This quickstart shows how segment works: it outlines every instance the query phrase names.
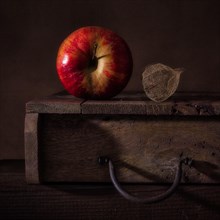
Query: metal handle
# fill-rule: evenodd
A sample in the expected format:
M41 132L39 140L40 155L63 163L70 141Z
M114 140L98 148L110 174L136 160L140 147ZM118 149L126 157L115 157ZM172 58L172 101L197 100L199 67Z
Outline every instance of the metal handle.
M134 196L130 194L122 188L121 184L119 183L115 174L115 170L112 161L108 158L104 157L100 157L98 161L99 161L100 164L103 164L108 162L109 166L109 171L111 180L116 190L125 198L133 202L143 203L147 204L154 203L161 201L167 198L172 195L178 186L181 180L182 174L182 165L183 163L191 166L192 160L188 158L181 160L180 159L177 165L175 177L174 181L170 188L168 190L161 194L153 197L147 198L141 198Z

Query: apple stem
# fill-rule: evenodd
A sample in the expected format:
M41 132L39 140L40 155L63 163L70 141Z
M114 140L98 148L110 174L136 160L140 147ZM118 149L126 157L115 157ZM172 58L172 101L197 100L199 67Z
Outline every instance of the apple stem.
M97 43L94 43L93 48L93 52L92 57L93 61L95 58L97 47L98 46Z

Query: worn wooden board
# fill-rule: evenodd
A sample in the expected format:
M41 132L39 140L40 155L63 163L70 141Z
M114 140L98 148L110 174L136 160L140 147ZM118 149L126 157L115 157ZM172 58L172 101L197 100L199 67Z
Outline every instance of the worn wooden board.
M26 106L26 113L45 113L74 114L119 114L152 115L191 115L195 116L204 115L220 115L220 96L217 92L217 94L188 93L189 94L183 93L175 94L173 97L164 102L160 103L156 103L148 99L145 94L141 93L121 94L109 100L82 100L74 97L70 95L65 92L61 92L54 95L39 99L36 99L27 103Z
M38 99L33 100L27 103L26 104L26 112L29 113L57 113L64 114L68 113L73 114L80 114L81 112L81 103L83 103L83 100L76 98L71 95L70 95L65 92L61 92L54 95Z
M26 220L35 219L63 219L61 220L71 219L144 219L154 220L157 219L181 220L190 219L204 220L208 219L217 220L220 218L220 185L183 185L179 186L176 192L168 199L159 203L147 205L143 204L132 203L121 197L111 184L58 184L36 185L27 185L25 182L24 165L24 161L0 161L0 219L19 219ZM149 184L143 185L135 185L124 185L125 189L131 193L140 196L149 197L160 194L168 188L168 185L153 185Z
M220 97L219 93L214 96L210 94L201 94L196 93L192 94L188 94L184 93L176 94L171 98L161 103L157 103L150 100L145 96L147 95L136 93L138 94L129 94L131 95L123 94L117 96L111 100L104 100L100 101L94 100L88 100L82 103L82 114L123 114L146 115L181 115L185 116L187 115L191 116L210 115L220 115Z
M106 115L102 116L92 115L77 115L77 117L70 115L46 114L41 117L39 153L40 157L40 172L42 181L51 182L109 182L109 175L107 166L100 166L97 162L98 156L107 156L111 158L116 165L117 173L120 181L125 182L153 183L168 182L172 182L174 177L176 165L180 155L191 157L194 161L192 168L184 167L182 182L199 183L220 183L220 121L218 117L207 118L207 117L190 117L163 117L129 116L125 115L121 116Z
M38 134L39 122L39 114L37 113L30 113L25 115L25 129L24 133L25 145L25 155L26 161L25 159L26 167L26 176L27 182L34 183L38 183L40 182L39 177L39 145L39 138Z

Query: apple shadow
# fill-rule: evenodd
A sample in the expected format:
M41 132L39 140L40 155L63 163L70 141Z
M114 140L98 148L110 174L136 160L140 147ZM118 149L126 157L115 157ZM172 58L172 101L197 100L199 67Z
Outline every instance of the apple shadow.
M78 115L74 116L71 114L49 114L47 115L42 115L40 122L40 141L39 145L40 147L39 151L40 157L40 176L41 182L48 182L48 178L55 181L66 183L76 182L80 183L87 182L102 182L105 180L110 181L107 164L101 166L98 162L98 157L106 157L110 158L114 161L119 161L120 149L119 145L110 132L99 125L99 121L109 121L109 116L102 116L101 118L91 115ZM73 174L73 177L69 176ZM77 178L74 178L75 174Z

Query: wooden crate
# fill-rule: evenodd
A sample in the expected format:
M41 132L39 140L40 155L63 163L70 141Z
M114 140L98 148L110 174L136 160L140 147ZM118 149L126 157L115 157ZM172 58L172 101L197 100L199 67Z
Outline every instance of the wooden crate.
M99 165L98 160L99 156L107 156L114 162L119 181L126 183L155 183L172 182L174 177L176 165L180 157L189 157L193 159L192 167L183 167L182 183L220 183L220 96L215 94L206 95L200 94L178 94L168 101L161 103L156 103L148 100L144 94L133 94L121 95L110 100L96 101L89 101L77 99L64 93L59 94L28 102L26 106L25 129L26 178L28 183L63 182L88 182L101 183L110 182L108 167Z

